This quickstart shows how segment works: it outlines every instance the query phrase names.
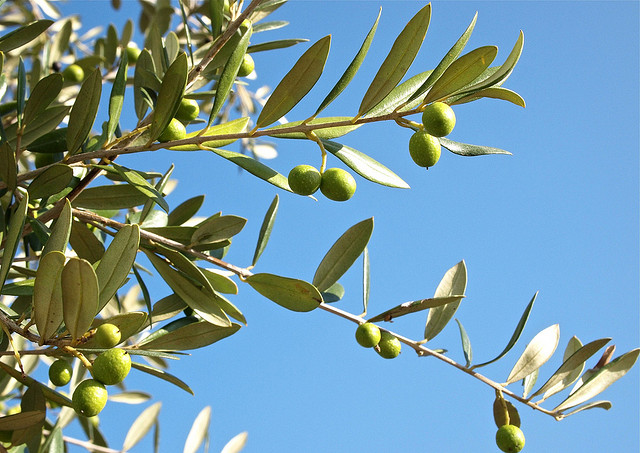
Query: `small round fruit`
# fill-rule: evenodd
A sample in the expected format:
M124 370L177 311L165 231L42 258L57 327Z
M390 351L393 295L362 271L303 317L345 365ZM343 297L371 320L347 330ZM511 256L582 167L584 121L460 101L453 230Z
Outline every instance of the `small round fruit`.
M79 384L75 389L72 396L73 409L80 415L87 417L93 417L102 411L106 404L108 395L106 388L101 382L93 379L86 379Z
M175 117L179 120L184 123L188 123L192 121L197 118L200 112L199 106L197 102L193 99L183 98L180 103L179 107L176 113Z
M93 378L106 385L114 385L122 382L128 374L131 368L131 360L130 355L124 350L119 348L115 348L104 352L97 357L93 363L92 370Z
M345 201L350 199L354 194L356 190L356 181L350 173L340 168L330 168L325 171L322 176L320 188L321 192L328 198L335 201Z
M60 72L60 71L62 67L60 63L61 62L56 61L52 63L51 68L54 72Z
M368 348L375 347L379 342L381 338L381 332L378 327L374 324L367 322L358 326L356 330L355 336L358 343L363 347Z
M141 50L136 46L131 44L126 47L125 51L127 55L127 60L128 64L132 66L135 65L138 60Z
M240 77L245 77L252 73L254 71L255 67L255 63L253 59L249 54L245 54L237 75Z
M121 332L118 326L110 323L104 323L99 326L96 330L94 337L95 343L97 347L101 348L108 349L112 348L121 342Z
M186 138L186 131L185 127L179 119L173 118L169 124L160 135L157 139L161 142L165 142L179 140Z
M392 359L396 357L400 354L401 350L401 343L398 338L388 332L384 331L381 333L381 337L376 349L376 350L380 356L386 359Z
M409 140L409 150L412 160L419 166L429 168L437 163L441 155L441 145L437 137L431 135L424 131L421 130L414 133Z
M422 120L425 131L434 136L439 137L445 136L452 132L456 123L456 119L454 111L448 104L441 102L434 102L425 108L422 115Z
M59 359L54 362L50 366L48 371L49 379L51 383L58 387L68 384L72 376L72 367L65 359Z
M503 452L512 453L518 453L524 448L525 442L525 437L521 429L514 425L502 425L496 433L496 444Z
M85 75L82 67L76 64L72 64L67 66L62 73L63 77L65 81L74 83L81 82L84 78Z
M288 175L288 183L293 192L300 195L310 195L316 192L319 188L321 183L322 177L321 173L314 167L310 165L298 165L291 170Z

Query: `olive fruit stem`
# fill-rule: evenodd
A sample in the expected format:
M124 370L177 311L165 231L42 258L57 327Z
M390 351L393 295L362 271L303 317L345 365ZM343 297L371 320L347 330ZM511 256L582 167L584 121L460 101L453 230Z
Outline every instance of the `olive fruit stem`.
M310 140L315 142L319 147L321 151L321 164L319 170L321 174L325 172L327 161L327 153L323 143L320 138L316 135L314 131L305 132L306 137Z
M79 359L85 367L86 368L91 372L92 366L91 362L81 353L81 352L70 346L63 346L61 349Z

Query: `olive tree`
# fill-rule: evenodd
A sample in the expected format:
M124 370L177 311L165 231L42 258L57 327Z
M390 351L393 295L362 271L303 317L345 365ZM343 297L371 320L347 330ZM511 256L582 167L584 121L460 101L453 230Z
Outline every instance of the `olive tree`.
M137 23L145 42L133 43L134 18L119 31L113 24L96 33L78 34L78 17L61 17L47 0L3 3L0 12L5 29L0 39L0 126L0 235L2 239L0 324L2 328L0 396L21 401L0 417L1 450L57 452L74 443L95 451L111 451L96 419L114 388L124 392L129 369L174 385L177 392L192 392L186 378L171 374L170 359L190 360L182 353L226 341L247 324L238 295L253 290L287 310L298 312L321 310L353 324L357 343L390 360L404 350L439 361L484 384L495 397L492 410L498 432L497 444L504 451L520 451L524 445L518 407L560 420L587 409L611 407L611 402L592 399L631 369L638 358L639 348L614 357L607 337L583 343L575 336L562 348L562 365L538 382L539 369L555 354L561 338L557 323L532 336L504 382L483 374L482 368L504 358L520 339L538 294L531 296L501 353L488 360L474 363L470 339L456 314L466 298L467 270L464 260L447 270L430 297L389 306L380 312L369 313L369 241L373 233L373 217L347 226L323 257L311 281L274 270L254 271L276 225L280 195L324 198L347 203L357 189L354 173L364 182L395 188L409 187L401 177L369 155L341 142L352 131L385 122L410 131L407 147L417 166L436 166L442 151L471 156L510 153L499 148L458 142L447 137L455 126L454 106L492 97L524 108L525 102L517 92L504 87L523 50L524 36L521 32L503 63L495 63L497 46L465 49L476 24L476 16L434 67L408 74L429 27L432 5L423 5L402 29L372 78L358 107L342 116L325 116L322 112L348 88L372 46L380 16L373 22L352 60L316 109L293 121L284 118L307 96L323 73L332 40L330 34L307 46L271 93L251 89L244 79L255 69L252 55L296 46L305 40L262 38L286 23L268 19L286 0L221 1L143 2ZM204 152L233 164L274 192L272 202L258 221L261 226L250 265L229 262L226 254L248 220L235 214L200 213L205 195L196 194L171 207L165 198L174 186L173 165L165 174L115 163L120 155L170 153L179 164L184 152ZM320 166L300 165L285 176L260 157L265 139L305 141L318 148ZM347 290L339 281L356 262L362 262L362 312L350 313L340 303ZM127 434L121 450L129 451L155 426L160 408L157 402L142 412ZM456 362L447 351L428 344L455 318L465 361ZM393 329L390 320L427 314L424 334L417 338ZM197 418L186 445L195 452L205 438L210 412L206 408ZM64 430L76 418L87 434L86 440L66 436ZM164 281L165 297L153 298L149 271ZM241 451L247 436L243 432L229 442L224 452ZM49 382L38 378L37 367L49 368ZM560 404L548 405L546 399L562 392ZM124 110L135 112L136 122L125 122Z

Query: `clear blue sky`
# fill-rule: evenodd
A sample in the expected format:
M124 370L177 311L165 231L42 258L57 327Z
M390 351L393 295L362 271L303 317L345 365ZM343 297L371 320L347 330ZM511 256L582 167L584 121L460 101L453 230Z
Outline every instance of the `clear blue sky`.
M281 207L271 241L256 270L310 280L325 251L350 226L373 215L376 225L370 245L372 314L407 301L431 296L444 272L463 258L467 263L469 279L466 298L457 314L470 336L476 363L492 358L505 346L527 302L537 290L540 294L520 343L500 362L480 370L502 382L528 341L540 330L558 322L561 330L560 351L541 371L541 381L555 371L567 341L575 334L584 343L612 335L617 355L638 346L639 186L638 2L458 1L434 2L430 29L410 74L433 68L479 11L477 26L467 49L496 44L500 50L496 62L503 62L522 28L525 35L524 54L506 86L520 93L528 101L526 110L501 101L487 100L456 107L458 123L450 139L508 149L514 156L459 157L445 151L438 165L426 172L412 164L407 147L410 132L391 124L363 127L341 141L380 160L411 184L411 190L388 189L359 178L356 196L342 205L322 198L316 202L279 191ZM192 421L204 406L212 405L211 451L219 451L227 440L243 430L250 432L246 452L495 452L491 388L433 359L419 359L408 350L397 359L386 361L354 343L354 325L320 310L304 315L286 311L242 285L235 302L248 317L248 326L232 337L180 361L170 370L188 382L196 392L196 398L135 372L127 380L129 389L147 390L163 401L160 438L162 452L180 451ZM424 2L410 1L291 1L271 17L292 22L290 26L270 34L272 38L301 37L314 41L331 32L332 48L323 77L308 98L286 117L300 120L312 113L353 57L382 5L382 18L369 55L353 83L326 115L352 115L397 34ZM227 258L238 265L249 265L262 217L277 190L210 154L167 153L122 161L143 170L163 171L174 161L180 186L168 199L172 207L194 194L207 194L203 215L220 211L250 219ZM639 451L639 375L637 367L598 398L613 401L611 411L590 410L559 422L519 405L528 452ZM275 85L308 45L255 56L258 78L250 86ZM112 15L105 1L61 3L64 11L102 16L84 19L90 24L122 23L130 16L138 17L138 2L124 1L122 10ZM129 424L144 407L111 403L100 416L114 448L119 448ZM269 163L284 174L299 163L318 164L318 153L310 142L278 141L279 158ZM348 293L339 306L356 314L361 312L361 273L359 264L341 280ZM446 348L453 359L463 361L457 327L453 323L428 346ZM396 321L391 328L412 338L420 338L426 315L422 313ZM158 284L152 291L157 298L167 295L167 287ZM148 439L135 451L151 451ZM252 41L261 42L268 34L257 34Z

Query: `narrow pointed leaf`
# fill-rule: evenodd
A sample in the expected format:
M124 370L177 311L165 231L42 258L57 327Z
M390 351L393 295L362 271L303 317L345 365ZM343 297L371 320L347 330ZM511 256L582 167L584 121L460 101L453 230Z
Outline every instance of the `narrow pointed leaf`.
M314 117L318 115L323 110L340 95L353 79L363 62L365 57L367 54L376 31L379 21L381 13L381 8L377 17L366 37L358 52L336 84L322 102L316 111Z
M64 267L65 259L65 255L59 251L53 251L43 256L40 260L36 275L36 280L34 285L33 302L34 320L39 333L43 341L45 341L53 336L63 321L63 308L61 278L61 273Z
M584 362L592 356L608 343L612 339L608 338L604 338L590 342L582 347L565 359L561 366L557 370L540 389L535 392L531 397L547 392L544 396L545 399L553 394L558 392L567 387L577 379L584 366ZM558 384L560 384L556 390L552 388ZM549 391L553 389L554 393ZM576 370L579 372L575 375Z
M62 88L63 84L63 79L62 75L58 73L54 73L40 80L34 87L30 94L25 106L23 120L23 124L29 124L37 115L41 113L50 105L52 101L56 99Z
M500 87L489 87L474 92L470 94L459 97L455 97L455 100L450 101L450 105L456 105L474 101L483 98L490 98L504 100L524 108L526 105L525 100L517 93L508 89Z
M187 200L182 203L169 212L167 220L167 226L177 226L181 225L192 218L197 213L204 201L205 195L200 195L195 197L194 197Z
M580 405L603 391L616 381L626 374L633 366L637 360L640 353L640 349L635 349L620 356L598 370L580 387L576 390L566 399L553 410L560 411Z
M102 80L100 70L96 69L83 82L70 113L67 131L67 144L70 155L76 154L90 133L96 117L99 106L102 89Z
M183 453L196 453L208 435L209 426L211 417L211 407L207 406L197 416L188 434L183 451Z
M6 185L9 190L13 191L17 185L17 169L15 153L10 144L6 142L0 143L0 178Z
M219 136L237 134L244 132L249 121L249 117L243 117L207 128L206 132L197 131L191 132L187 134L186 138L190 138L201 135L206 136ZM180 151L195 151L210 148L217 148L225 146L235 142L238 138L233 138L229 139L223 139L213 140L202 143L202 148L195 144L171 146L166 149Z
M214 148L211 148L210 151L232 162L257 177L281 189L291 192L287 177L274 170L253 158L241 153Z
M259 43L254 45L249 46L247 53L253 53L271 50L280 49L291 47L297 44L306 42L310 41L307 39L303 39L298 38L294 39L288 39L276 40L263 43Z
M163 370L157 369L150 366L135 362L132 362L132 368L133 368L146 373L175 385L183 390L184 390L194 396L194 393L186 383L175 376Z
M0 265L0 287L4 286L8 274L22 236L22 234L26 219L29 199L28 194L25 193L17 206L10 219L4 243L4 249Z
M456 319L459 329L460 333L463 352L466 362L465 367L470 367L472 360L472 350L469 338L466 331L463 326L461 322L457 319Z
M50 27L55 22L51 20L38 20L27 24L0 37L0 51L5 53L24 45L36 38Z
M555 351L559 340L560 330L557 324L549 327L543 330L536 335L527 346L522 354L512 369L507 379L507 384L517 381L524 378L538 369L549 360Z
M422 44L429 26L431 14L431 5L427 4L410 20L396 39L389 53L383 62L367 91L360 105L357 117L365 114L375 106L394 89L404 76L415 58Z
M157 402L144 410L135 420L132 424L125 437L122 449L124 451L128 451L141 441L144 438L151 428L157 421L162 402Z
M109 117L106 130L106 136L108 141L114 135L119 123L120 118L122 111L127 80L127 71L128 67L127 56L127 52L123 51L117 73L113 81L109 102Z
M99 284L100 291L99 300L99 311L107 304L125 282L131 269L134 264L140 241L140 230L138 225L126 225L119 230L106 250L96 269L96 273Z
M452 296L445 296L430 298L414 301L404 303L392 308L367 320L370 322L375 322L384 321L389 322L398 317L417 312L453 303L458 303L465 296L457 295Z
M356 260L363 252L372 234L374 225L373 218L368 218L351 227L337 240L324 257L317 269L312 282L315 287L320 291L324 291L340 279L345 272L353 265Z
M442 59L424 83L409 99L407 102L417 99L429 90L446 70L458 57L466 45L473 31L477 19L478 13L476 12L470 24L462 35Z
M124 209L142 205L149 199L130 184L111 184L113 185L90 187L83 190L73 202L73 207L78 207L101 210Z
M239 453L244 447L247 441L248 433L245 431L235 436L225 445L221 451L221 453Z
M207 127L213 123L227 99L236 80L237 75L243 62L252 32L250 27L244 34L236 47L227 61L219 78L216 84L216 91L208 122Z
M527 322L535 301L537 297L538 293L536 292L528 304L517 325L515 330L506 347L498 356L491 360L474 366L471 368L473 369L485 366L495 362L505 356L513 347L517 342L521 335Z
M68 186L73 177L73 170L68 165L62 164L56 164L47 168L38 175L34 179L29 185L28 190L29 194L32 199L39 199L51 196L60 192Z
M72 210L70 202L66 198L64 205L58 217L53 224L50 235L42 251L42 256L46 256L47 253L55 251L63 252L64 253L67 247L72 226Z
M21 148L29 148L31 143L37 139L54 130L64 119L69 113L70 107L63 105L53 105L42 112L33 119L30 123L26 125L20 143ZM17 143L17 123L13 123L5 127L6 136L10 145L15 147ZM67 133L70 129L66 128Z
M326 36L318 41L307 50L285 76L274 90L264 106L256 122L257 127L267 126L275 122L289 112L313 87L322 73L329 52L331 37Z
M17 80L16 89L16 96L17 124L18 128L21 128L23 124L22 122L24 109L25 105L26 95L27 82L26 77L26 71L23 59L21 55L19 59Z
M224 215L209 219L199 226L194 233L191 239L191 244L195 245L207 243L212 243L231 238L240 232L245 226L247 219L233 215Z
M148 97L148 89L152 90L157 93L160 89L161 83L156 74L153 59L147 49L143 49L138 58L135 69L134 76L134 85L133 89L134 97L134 106L137 117L139 121L143 118L150 106L147 101Z
M45 411L32 410L13 414L11 415L0 417L0 430L5 431L12 431L32 427L41 424L45 419Z
M410 78L396 87L363 117L368 118L390 114L399 107L402 106L401 111L417 107L420 102L420 98L411 102L407 101L427 79L433 71L429 70L418 74Z
M525 377L522 382L523 386L523 393L521 397L526 398L532 390L536 383L538 378L539 373L539 369L536 369L530 374Z
M214 290L221 293L226 294L238 294L238 289L237 284L224 273L225 271L212 270L199 268L200 270L211 284Z
M370 263L369 256L368 247L365 247L363 254L363 314L360 316L365 316L367 312L368 308L368 304L370 295Z
M206 347L235 333L242 327L238 324L234 323L227 326L214 325L206 321L197 321L176 329L139 346L141 349L171 351L176 351L191 350Z
M169 206L161 193L152 185L137 171L124 167L112 162L111 164L127 183L134 187L142 194L156 203L167 213L169 210Z
M367 155L345 145L330 141L322 140L326 150L333 154L362 177L371 181L388 187L401 188L411 188L408 184L397 175L385 166Z
M496 46L485 46L473 50L454 61L440 77L429 91L424 99L424 103L429 103L444 99L450 95L455 93L480 76L496 57L498 50Z
M258 260L264 251L269 240L278 210L279 198L277 194L276 194L266 213L261 226L252 262L252 266L256 265Z
M70 259L64 267L61 274L63 306L63 316L65 324L73 339L78 339L88 330L94 318L98 311L98 282L94 269L88 261L75 257Z
M564 414L564 417L569 417L567 416L573 415L582 411L596 408L600 408L605 410L609 410L612 406L611 402L600 400L602 401L597 401L586 404L575 409L568 413Z
M502 149L485 146L468 144L456 142L440 136L439 140L442 146L454 153L463 156L475 156L495 154L502 154L511 155L511 153Z
M436 289L434 298L450 297L455 296L459 297L465 295L467 280L467 269L464 261L461 261L447 271ZM436 335L442 331L447 324L453 317L460 304L461 299L456 302L452 302L448 304L435 307L430 310L428 315L424 333L424 337L427 341L433 339Z
M170 66L167 71L162 80L162 84L159 92L150 132L150 140L155 140L163 132L175 115L182 99L186 85L187 80L188 64L186 53L181 53Z
M323 301L326 303L332 303L340 301L344 296L345 290L342 284L336 282L330 287L321 293Z
M300 312L305 312L313 310L318 307L322 300L322 296L316 287L304 281L265 273L261 273L252 275L246 279L247 283L260 294L278 304L290 310Z

